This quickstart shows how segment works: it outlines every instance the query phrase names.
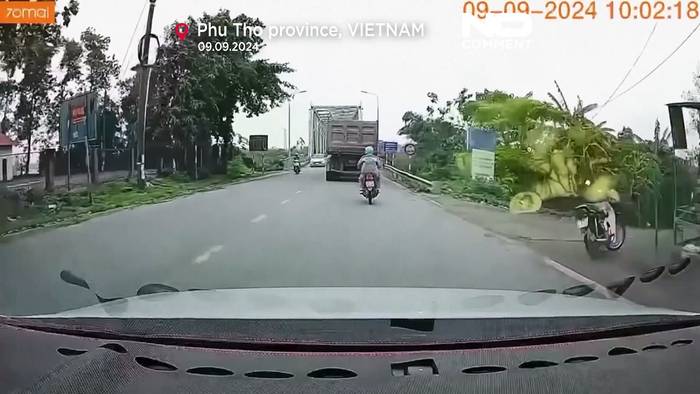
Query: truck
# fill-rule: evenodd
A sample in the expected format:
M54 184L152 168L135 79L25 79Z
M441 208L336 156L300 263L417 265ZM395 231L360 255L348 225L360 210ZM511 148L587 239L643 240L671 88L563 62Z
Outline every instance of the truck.
M365 147L371 146L377 151L377 144L378 136L377 123L374 121L334 121L329 124L327 141L327 152L328 156L326 170L326 180L347 179L357 180L361 169L357 168L357 162L364 153Z
M323 153L327 154L326 167L326 181L341 180L357 180L359 175L359 168L357 168L357 162L364 153L365 147L372 146L377 152L378 144L378 130L376 121L361 121L361 106L319 106L311 108L310 131L310 154Z

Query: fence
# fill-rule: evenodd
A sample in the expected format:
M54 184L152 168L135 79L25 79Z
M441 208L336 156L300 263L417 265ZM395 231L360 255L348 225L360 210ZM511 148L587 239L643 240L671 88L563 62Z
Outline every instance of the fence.
M27 175L27 152L22 153L0 153L0 181L8 181L23 175ZM32 174L36 175L40 173L39 168L39 157L41 152L37 151L29 152L29 170L28 174Z
M0 182L24 183L29 182L36 188L44 186L49 163L52 163L53 184L58 187L99 182L118 177L135 175L136 167L136 150L132 148L103 148L91 146L86 149L85 144L74 144L70 149L62 148L55 150L51 149L40 152L30 152L29 174L26 173L27 153L0 154ZM181 171L186 170L191 173L197 168L198 173L225 173L227 162L241 151L234 145L210 144L189 144L183 147L151 142L146 145L146 159L145 166L149 173L164 171Z

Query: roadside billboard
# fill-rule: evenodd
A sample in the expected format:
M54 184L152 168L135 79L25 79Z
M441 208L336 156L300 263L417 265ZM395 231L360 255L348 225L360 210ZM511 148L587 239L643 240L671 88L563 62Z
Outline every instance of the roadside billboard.
M497 144L497 133L492 130L470 127L467 131L467 136L466 145L468 150L471 151L471 174L472 178L480 178L493 179L495 168L495 152Z
M86 137L88 141L93 141L97 139L97 126L98 108L97 95L93 92L88 93L76 96L63 102L61 106L59 131L60 141L61 145L65 147L71 144L85 142Z
M470 127L468 129L466 134L467 138L466 145L468 150L478 149L485 151L495 152L497 143L497 131L487 129Z
M268 135L249 135L249 151L253 152L256 151L268 151Z

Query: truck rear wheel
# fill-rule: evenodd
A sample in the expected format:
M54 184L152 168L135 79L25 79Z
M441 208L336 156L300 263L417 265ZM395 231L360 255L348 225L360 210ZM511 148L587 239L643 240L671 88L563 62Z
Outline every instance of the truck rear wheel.
M326 181L333 181L334 179L333 175L332 173L327 171L326 174Z

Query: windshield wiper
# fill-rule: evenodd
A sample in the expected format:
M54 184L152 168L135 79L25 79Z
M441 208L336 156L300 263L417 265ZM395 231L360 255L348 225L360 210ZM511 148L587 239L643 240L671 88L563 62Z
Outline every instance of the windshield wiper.
M90 291L94 294L100 303L104 303L124 299L124 297L109 298L100 296L96 291L91 288L87 281L68 270L62 270L60 273L60 277L64 282L81 287ZM168 285L157 283L152 283L141 286L137 291L135 295L139 296L158 293L173 292L180 292L177 288ZM201 289L191 289L188 291L195 291Z

